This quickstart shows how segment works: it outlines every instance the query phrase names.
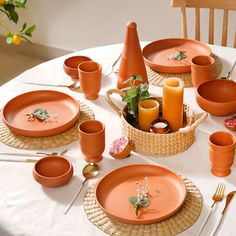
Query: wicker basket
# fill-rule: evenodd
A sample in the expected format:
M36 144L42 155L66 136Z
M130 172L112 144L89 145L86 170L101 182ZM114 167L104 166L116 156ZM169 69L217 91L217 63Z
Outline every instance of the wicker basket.
M124 117L124 111L117 107L111 99L110 97L113 93L118 94L123 98L124 92L116 89L112 89L107 92L105 98L112 108L118 113L121 118L122 122L122 134L128 137L132 142L134 147L133 151L137 152L152 156L168 156L176 154L184 151L191 146L195 139L195 128L203 121L207 118L207 112L199 115L194 115L192 108L188 105L184 104L184 127L173 133L163 134L156 134L148 132L145 132L134 127L128 123ZM157 98L160 104L160 106L162 102L162 98Z

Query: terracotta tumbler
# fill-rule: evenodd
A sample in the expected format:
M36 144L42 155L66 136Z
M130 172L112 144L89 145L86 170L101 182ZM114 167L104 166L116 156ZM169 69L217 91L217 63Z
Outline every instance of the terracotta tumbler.
M137 75L141 76L144 80L145 83L148 83L147 74L145 65L142 52L141 49L137 32L137 26L135 22L128 22L126 26L126 32L123 51L118 75L117 88L120 89L130 86L129 83L125 84L124 85L124 81L125 81L133 75ZM136 85L137 85L143 82L140 81L136 81Z
M79 63L78 69L80 81L80 85L81 89L84 94L85 98L89 100L94 100L98 98L102 83L102 67L99 63L92 61L86 61L80 64Z
M232 172L231 171L230 169L232 165L234 160L236 144L236 140L235 136L230 133L222 131L218 131L213 133L209 136L209 142L208 140L209 146L209 154L211 166L211 170L212 174L216 176L223 177L228 175Z
M105 127L103 123L97 120L87 120L82 122L81 122L78 127L79 135L80 146L81 150L84 155L84 158L86 162L91 163L95 163L101 161L103 158L102 153L104 152L105 146Z
M202 83L206 81L214 79L213 78L213 70L214 58L213 58L209 56L202 55L198 55L198 56L193 57L191 63L191 76L194 87L196 87Z

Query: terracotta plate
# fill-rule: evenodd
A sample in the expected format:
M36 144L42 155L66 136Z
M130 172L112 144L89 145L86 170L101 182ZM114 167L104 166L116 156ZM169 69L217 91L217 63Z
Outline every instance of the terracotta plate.
M102 178L99 182L96 188L96 200L98 204L105 213L112 218L125 223L134 224L148 224L161 221L176 213L180 208L184 202L186 195L186 189L183 180L178 176L169 170L165 168L153 165L138 164L140 165L131 165L114 170ZM148 177L148 191L150 195L150 205L146 208L141 209L137 218L133 212L133 208L128 199L132 196L137 196L137 186L136 181L143 186L145 183L144 177Z
M79 104L75 99L68 95L64 93L56 91L50 90L39 90L35 91L29 92L19 95L12 99L4 106L2 116L4 122L11 131L17 134L33 137L41 137L54 135L62 132L74 125L78 118L80 108ZM46 109L49 114L49 118L44 121L40 121L37 119L32 120L34 121L29 121L28 116L25 114L32 112L38 108L42 108Z
M191 60L194 56L199 55L205 55L210 56L211 52L210 48L206 45L198 41L189 39L173 38L164 39L153 42L147 45L143 49L143 54L145 62L149 67L155 71L166 73L183 73L190 72L191 68L190 66ZM187 57L179 61L172 59L167 58L177 52L177 50L184 51L184 53Z

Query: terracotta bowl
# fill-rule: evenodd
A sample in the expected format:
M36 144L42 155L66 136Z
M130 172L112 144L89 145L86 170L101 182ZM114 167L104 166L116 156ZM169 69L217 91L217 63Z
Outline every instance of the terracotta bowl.
M65 60L63 66L63 70L64 68L65 73L72 77L74 79L79 79L78 70L78 65L83 62L86 61L91 61L92 59L86 56L72 56L74 57L70 57Z
M64 185L70 180L73 175L73 167L71 163L66 159L64 157L58 156L48 156L43 158L36 162L33 171L33 176L36 181L42 185L48 187L58 187Z
M213 115L218 116L225 116L233 114L236 112L236 84L235 82L231 80L227 80L217 79L218 80L213 80L204 82L197 87L196 94L196 100L199 106L205 111Z

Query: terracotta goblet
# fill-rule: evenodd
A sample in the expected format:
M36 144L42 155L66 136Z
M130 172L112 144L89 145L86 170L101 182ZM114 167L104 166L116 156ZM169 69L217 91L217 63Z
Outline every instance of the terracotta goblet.
M209 142L208 140L209 146L209 154L211 166L211 171L213 175L223 177L229 175L231 172L230 168L232 165L234 160L236 144L236 140L235 136L230 133L222 131L218 131L213 133L209 136Z
M82 122L81 122L78 127L79 135L80 146L81 150L84 155L84 158L86 162L91 163L95 163L101 161L103 158L102 153L104 152L105 146L105 127L103 123L97 120L87 120Z
M191 76L194 87L196 87L202 83L206 81L214 79L213 78L213 70L214 58L204 55L199 55L194 57L193 56L191 63Z
M78 69L80 81L80 85L81 89L84 94L85 98L89 100L93 100L97 99L99 95L98 95L101 88L102 80L102 67L99 63L92 61L86 61L80 64L79 63Z

